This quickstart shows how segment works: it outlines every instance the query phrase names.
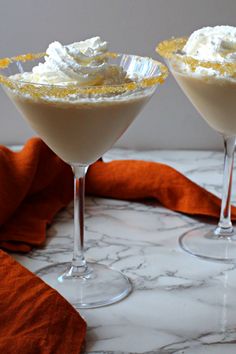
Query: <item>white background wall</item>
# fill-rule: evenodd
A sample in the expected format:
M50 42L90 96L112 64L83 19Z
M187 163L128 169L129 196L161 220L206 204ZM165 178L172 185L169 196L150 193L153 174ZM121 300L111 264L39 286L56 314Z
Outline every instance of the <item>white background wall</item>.
M39 0L1 0L0 21L0 58L30 51L43 51L51 41L58 40L65 44L85 39L91 36L98 35L110 42L111 49L126 52L157 57L154 50L158 42L173 35L178 36L185 35L202 26L221 24L236 25L236 0ZM136 121L119 141L117 145L125 147L138 148L162 148L166 149L181 148L217 149L222 147L221 138L207 126L184 96L171 77L160 89ZM22 143L33 134L1 89L0 94L0 144Z

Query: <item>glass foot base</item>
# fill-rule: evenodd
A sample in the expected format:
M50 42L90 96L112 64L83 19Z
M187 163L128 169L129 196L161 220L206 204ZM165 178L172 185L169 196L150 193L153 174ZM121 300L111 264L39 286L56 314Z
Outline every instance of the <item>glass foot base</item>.
M205 226L203 227L194 229L186 233L180 237L179 242L181 248L192 255L199 257L206 260L213 261L228 263L236 263L236 234L234 230L230 233L222 236L218 234L218 229L210 229Z
M70 268L71 270L71 263L59 263L48 266L37 271L36 274L49 285L56 290L73 305L77 308L94 308L112 304L121 300L127 296L132 290L132 285L129 279L123 274L104 265L95 263L87 263L89 271L86 272L85 275L71 275Z

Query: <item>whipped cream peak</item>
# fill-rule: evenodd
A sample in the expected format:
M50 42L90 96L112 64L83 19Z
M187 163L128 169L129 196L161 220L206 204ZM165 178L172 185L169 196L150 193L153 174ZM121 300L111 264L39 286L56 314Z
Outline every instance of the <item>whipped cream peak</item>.
M90 59L99 56L108 51L108 43L104 41L101 41L101 38L97 36L86 40L84 41L76 42L69 45L64 46L68 52L73 58L77 60L81 57L84 59Z
M236 27L222 25L222 26L209 27L205 27L198 30L192 33L183 49L185 54L199 60L211 61L220 62L232 62L236 61Z
M65 46L57 41L51 43L46 50L45 63L40 63L32 69L32 73L25 73L22 75L22 79L33 82L45 84L62 84L60 85L76 84L81 86L100 85L118 85L124 83L126 78L126 73L122 67L108 63L108 59L105 55L108 51L108 42L102 41L100 37L94 37L84 41L76 42Z

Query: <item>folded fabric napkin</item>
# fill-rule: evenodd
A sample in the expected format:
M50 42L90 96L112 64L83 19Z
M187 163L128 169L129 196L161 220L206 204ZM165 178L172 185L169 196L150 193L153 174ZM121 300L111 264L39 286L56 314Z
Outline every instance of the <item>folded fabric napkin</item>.
M46 228L58 210L66 206L73 197L73 176L70 166L61 160L38 138L30 139L20 152L14 152L1 145L0 149L0 247L13 251L28 252L32 247L44 245L45 240ZM187 178L174 169L161 163L128 160L126 161L115 161L107 163L100 161L96 162L89 168L86 178L86 193L96 196L120 199L141 201L149 198L153 198L164 206L172 210L192 215L215 217L219 218L220 208L220 199ZM232 206L232 218L236 220L236 208Z
M33 274L19 264L12 257L0 250L0 273L1 277L0 286L0 316L1 320L0 331L0 353L5 354L47 354L51 353L58 354L79 354L83 348L84 344L86 329L86 323L76 311L64 298Z
M101 197L130 200L137 200L154 199L167 208L172 210L190 215L214 217L219 219L221 200L210 192L201 187L171 167L161 163L149 162L134 160L126 160L124 161L114 161L107 163L99 161L90 167L86 179L86 190L90 194ZM236 220L236 207L231 206L232 216L232 220Z
M44 243L46 227L51 221L56 212L64 207L69 203L73 196L73 175L70 167L59 159L39 138L33 138L27 142L23 149L18 152L14 152L4 146L0 146L0 247L8 250L15 251L27 252L34 246L39 246Z

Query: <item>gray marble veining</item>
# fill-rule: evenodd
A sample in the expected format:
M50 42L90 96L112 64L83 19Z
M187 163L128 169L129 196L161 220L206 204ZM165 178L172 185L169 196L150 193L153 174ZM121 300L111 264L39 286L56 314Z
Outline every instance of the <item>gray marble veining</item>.
M102 308L80 311L88 323L87 342L86 352L90 354L134 354L138 353L153 354L196 354L200 353L229 354L236 354L236 265L208 262L192 257L181 250L178 244L178 238L185 232L198 224L199 220L176 213L154 204L146 204L89 197L86 201L86 255L89 260L102 262L124 272L134 283L134 291L129 297L117 304ZM223 154L218 152L190 151L135 151L114 149L105 155L105 160L118 159L139 159L162 162L174 167L196 182L220 196L221 191ZM48 231L47 245L42 249L36 249L26 255L14 255L18 261L33 271L51 263L70 260L72 247L73 205L69 205L67 209L58 214ZM232 200L236 201L236 188L234 188Z

